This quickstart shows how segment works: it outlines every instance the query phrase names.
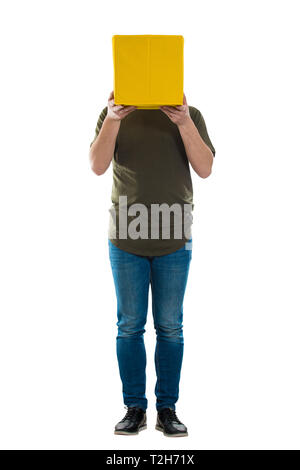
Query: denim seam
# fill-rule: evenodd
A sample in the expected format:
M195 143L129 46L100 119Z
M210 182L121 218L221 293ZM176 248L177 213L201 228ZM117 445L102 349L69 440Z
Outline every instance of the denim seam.
M161 391L161 378L159 362L157 358L158 356L157 352L158 344L158 340L157 329L156 332L156 353L155 351L156 356L156 360L157 378L157 395L159 395ZM154 323L157 327L156 318L155 301L153 293L153 289L152 290L152 307L154 319ZM150 278L151 276L151 270L150 272ZM152 287L153 287L153 283L152 282Z

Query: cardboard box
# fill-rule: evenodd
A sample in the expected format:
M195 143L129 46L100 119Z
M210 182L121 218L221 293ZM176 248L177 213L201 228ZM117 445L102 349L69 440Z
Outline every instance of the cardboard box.
M134 105L141 109L158 109L159 106L166 105L174 106L183 104L184 58L184 38L180 35L114 35L112 39L114 74L114 98L116 104L129 105Z

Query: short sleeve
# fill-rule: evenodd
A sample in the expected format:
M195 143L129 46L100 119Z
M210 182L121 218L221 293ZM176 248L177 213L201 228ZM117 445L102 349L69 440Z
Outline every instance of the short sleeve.
M98 135L100 131L104 121L107 114L107 110L108 110L107 106L104 108L103 108L98 119L95 131L95 135L93 140L90 144L90 148L91 147Z
M197 128L200 135L203 140L210 149L212 152L214 157L216 152L214 147L208 134L208 133L205 121L201 113L197 108L193 107L189 107L190 109L190 114L192 119L194 123Z

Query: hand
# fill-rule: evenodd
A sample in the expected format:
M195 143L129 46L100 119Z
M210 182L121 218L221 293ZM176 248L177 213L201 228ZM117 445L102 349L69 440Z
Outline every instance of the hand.
M169 117L171 121L179 126L185 124L190 118L189 109L186 98L185 93L183 96L183 105L175 106L161 106L160 109Z
M109 96L108 103L107 108L108 106L107 117L108 118L117 121L121 120L126 116L136 109L136 107L135 106L131 106L115 105L114 100L114 92L112 91Z

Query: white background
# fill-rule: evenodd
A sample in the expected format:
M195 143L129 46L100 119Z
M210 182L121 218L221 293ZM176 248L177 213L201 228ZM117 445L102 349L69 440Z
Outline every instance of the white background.
M0 171L1 217L0 446L7 449L300 449L299 308L299 49L298 2L290 0L164 1L19 1L1 1L0 21L1 65L1 167ZM189 430L189 438L171 439L154 430L156 415L154 393L155 378L153 358L155 339L150 308L146 332L146 344L148 352L148 430L135 437L113 436L113 426L125 415L115 352L116 302L107 249L108 212L112 180L111 168L99 178L89 169L88 152L100 111L106 106L113 83L111 38L113 34L183 34L185 41L185 92L189 103L202 111L216 152L213 173L206 181L193 174L195 206L193 236L193 257L184 308L185 349L178 414Z

